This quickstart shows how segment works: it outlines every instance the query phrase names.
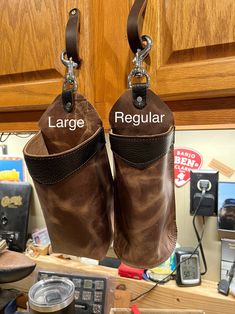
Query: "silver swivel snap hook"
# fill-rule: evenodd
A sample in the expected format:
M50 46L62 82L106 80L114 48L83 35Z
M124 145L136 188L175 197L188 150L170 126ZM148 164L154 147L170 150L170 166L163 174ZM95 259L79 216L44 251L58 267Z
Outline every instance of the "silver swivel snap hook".
M66 52L64 49L61 54L60 58L62 62L66 67L67 68L67 72L65 77L63 86L63 90L66 90L68 85L71 86L72 86L73 91L76 91L78 86L74 72L74 69L78 67L78 64L73 61L72 58L67 59L65 58Z
M144 60L148 55L151 49L153 44L152 40L149 36L145 35L143 37L142 35L142 40L146 42L147 43L145 48L141 50L139 48L137 51L134 59L133 60L134 65L135 63L135 68L132 70L128 76L128 88L132 89L132 78L135 77L139 77L137 78L145 77L146 79L146 81L147 89L150 85L150 77L147 71L143 68L142 64Z

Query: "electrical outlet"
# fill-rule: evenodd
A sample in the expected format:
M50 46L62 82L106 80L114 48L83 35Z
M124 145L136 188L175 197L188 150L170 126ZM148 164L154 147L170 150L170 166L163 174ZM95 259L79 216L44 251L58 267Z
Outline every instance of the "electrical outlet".
M7 145L0 145L0 148L2 152L2 155L7 155L8 151L7 149Z
M218 186L218 171L210 170L193 170L190 174L191 179L190 192L190 215L194 215L195 211L197 210L197 214L195 215L206 216L217 216L217 208ZM200 204L202 190L201 186L205 185L207 186L205 195L203 199ZM198 210L196 209L200 206Z

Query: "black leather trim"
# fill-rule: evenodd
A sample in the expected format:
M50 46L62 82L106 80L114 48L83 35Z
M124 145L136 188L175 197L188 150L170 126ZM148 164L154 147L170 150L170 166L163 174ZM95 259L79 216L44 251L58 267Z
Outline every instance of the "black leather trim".
M147 85L145 83L141 83L139 84L133 84L132 89L132 94L134 106L139 109L143 109L146 105L147 89Z
M111 148L114 153L128 164L133 167L140 169L148 168L152 163L166 155L174 143L174 128L172 128L167 134L159 135L152 137L126 137L113 134L110 134L110 140Z
M74 90L73 89L69 89L67 90L63 90L62 93L62 99L64 110L69 113L72 112L74 104L73 97Z
M76 149L65 153L61 155L49 155L41 157L31 156L25 155L25 160L30 174L33 179L38 183L48 185L55 184L61 181L80 169L82 167L99 151L103 149L105 145L104 129L102 128L95 137Z

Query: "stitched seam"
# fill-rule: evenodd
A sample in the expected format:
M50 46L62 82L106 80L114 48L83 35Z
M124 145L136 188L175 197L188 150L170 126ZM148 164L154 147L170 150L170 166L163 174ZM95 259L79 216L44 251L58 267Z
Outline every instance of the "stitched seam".
M77 171L78 171L90 161L95 155L96 154L98 153L98 150L92 155L81 165L77 168L73 170L64 176L62 178L55 181L46 182L46 183L43 181L39 181L35 179L34 180L39 183L41 184L50 185L58 183L62 181L70 176ZM103 147L99 152L103 150L104 146Z
M173 144L167 149L168 150L155 158L149 161L144 162L140 163L136 162L132 162L121 156L117 153L114 150L114 155L115 155L124 161L128 164L134 166L134 167L137 166L141 166L139 165L145 166L146 164L146 167L145 168L149 166L154 162L160 159L168 153L173 145Z
M103 128L96 136L96 137L90 140L85 144L79 148L78 148L73 151L68 153L64 153L64 154L60 156L56 156L50 157L50 155L43 157L30 157L32 156L25 155L25 159L32 160L47 160L62 159L68 156L75 154L80 150L80 151L84 150L87 146L88 145L93 141L98 138L101 134L102 132L103 134ZM104 135L103 137L102 135L102 139L105 139ZM105 141L104 142L105 144Z
M147 141L145 142L154 141L158 141L164 139L173 135L173 130L172 132L166 135L158 137L150 138L129 138L129 137L127 138L121 137L110 134L109 134L111 141L113 138L115 142L116 139L116 141L120 140L121 141L125 141L129 142L128 141L138 142L145 141L143 142Z

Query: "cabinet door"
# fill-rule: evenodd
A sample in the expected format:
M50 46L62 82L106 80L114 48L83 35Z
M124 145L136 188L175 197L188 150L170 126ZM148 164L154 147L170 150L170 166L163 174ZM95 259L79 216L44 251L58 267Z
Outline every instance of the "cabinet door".
M46 108L61 91L62 85L62 79L65 73L65 69L60 60L61 51L65 48L65 28L68 18L68 14L71 9L75 7L79 8L82 12L81 25L81 42L80 53L84 63L78 72L79 82L79 90L89 98L92 98L92 91L85 67L90 63L89 36L88 26L89 16L85 17L86 12L91 12L88 8L91 2L84 0L10 0L0 0L0 41L1 39L0 52L1 59L0 68L0 122L3 129L19 129L19 124L24 121L26 129L31 128L35 128L36 122L42 113L42 110ZM21 111L16 116L15 111Z
M177 125L204 125L224 127L234 127L235 119L235 68L235 0L148 0L143 27L143 34L149 34L155 43L145 66L151 75L151 87L163 100L167 101L174 112ZM101 0L97 8L104 20L103 32L99 32L101 47L98 51L97 60L102 60L102 56L105 56L102 66L102 71L98 71L96 77L96 87L101 81L106 83L96 91L95 97L97 108L102 112L107 123L108 113L110 107L127 86L127 76L130 69L133 56L129 49L126 34L126 24L129 11L134 0L125 0L120 3L114 0ZM204 98L203 102L196 100Z
M80 52L82 59L82 66L78 72L79 90L95 105L103 120L105 127L109 128L108 117L111 106L127 87L127 77L132 65L131 61L134 57L128 46L126 27L129 12L134 0L56 0L0 0L0 54L1 58L0 69L0 129L5 130L36 129L36 123L43 111L58 93L60 93L65 69L60 60L60 54L64 46L64 33L69 10L77 6L81 12ZM145 66L151 75L151 87L163 100L167 101L174 112L177 126L204 125L224 127L234 127L235 121L235 0L148 0L143 27L143 34L149 34L155 43ZM14 111L18 111L17 116Z
M235 95L235 1L231 0L159 0L157 9L158 25L156 25L156 44L158 48L156 52L156 71L152 73L157 75L157 87L161 95L166 99L186 99Z

